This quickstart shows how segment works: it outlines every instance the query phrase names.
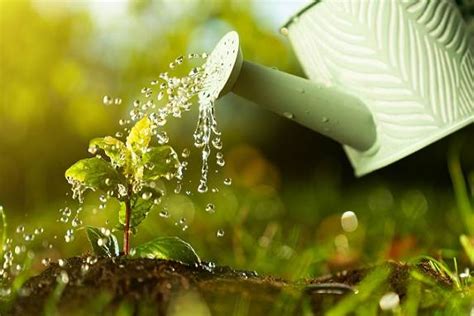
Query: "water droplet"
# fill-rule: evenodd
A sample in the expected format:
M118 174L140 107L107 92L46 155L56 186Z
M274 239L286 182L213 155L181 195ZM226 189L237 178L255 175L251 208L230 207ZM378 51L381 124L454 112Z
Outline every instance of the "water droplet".
M222 149L222 143L221 139L217 137L218 138L213 139L212 142L213 147L218 150Z
M99 201L102 203L106 203L108 199L107 198L105 195L100 195L99 197Z
M24 227L23 225L19 225L16 229L16 233L23 233L25 228Z
M164 96L164 92L162 91L160 91L157 96L157 97L158 100L162 100Z
M44 231L44 229L40 227L38 229L37 227L34 231L34 234L39 235L43 233Z
M58 264L60 267L64 267L66 265L66 261L62 259L60 259L58 260Z
M280 29L280 33L285 36L288 36L289 32L288 28L284 27L283 27Z
M323 117L322 120L322 122L326 123L329 122L329 118L325 117Z
M33 241L35 237L33 234L24 234L23 237L24 240L28 242L31 241Z
M126 187L124 185L120 184L118 184L118 192L121 197L123 197L127 196L128 192Z
M97 245L100 247L102 247L106 245L108 241L107 238L99 238L97 241Z
M43 258L41 261L42 265L46 266L46 267L50 264L51 260L50 258L46 257L47 258Z
M103 97L103 101L102 99L104 105L111 105L113 103L113 99L109 96L108 97L107 95Z
M190 155L190 150L188 148L184 148L181 155L183 158L188 158Z
M169 212L166 210L162 210L161 212L160 210L159 216L164 218L168 218L169 216Z
M225 160L222 158L217 158L216 162L218 166L223 167L225 164Z
M81 273L84 274L88 272L90 268L90 267L87 263L83 263L81 266Z
M224 230L220 229L219 228L216 234L218 238L219 236L219 238L224 236L225 233Z
M63 215L68 217L72 214L72 210L68 207L65 207L62 212Z
M399 306L400 300L400 299L397 293L393 292L389 292L382 296L382 297L379 302L379 305L381 309L385 311L389 310L393 310Z
M142 199L147 200L149 200L152 196L153 195L152 192L148 191L143 193L142 194Z
M96 262L97 264L98 258L96 257L88 256L86 259L86 263L90 265L94 265Z
M65 271L61 271L57 279L57 281L63 283L63 284L67 284L69 281L69 277L67 272Z
M94 146L91 146L88 148L88 152L92 154L93 155L95 155L96 154L98 150L97 146L93 145Z
M102 234L106 236L110 236L111 234L111 233L110 229L103 227L101 227L100 230Z
M122 99L120 98L115 98L114 101L115 106L116 105L120 105L122 103Z
M230 186L232 183L232 179L231 178L228 178L224 179L224 184L228 186Z
M156 134L158 141L159 144L162 145L163 145L169 142L169 138L166 132L165 131L161 131Z
M210 213L214 213L215 211L215 205L211 203L208 203L206 206L205 211Z
M68 229L66 232L65 236L64 236L66 243L72 242L74 239L74 231L72 229Z
M341 225L344 231L349 232L353 232L357 229L358 225L358 221L357 217L355 213L351 211L347 211L342 214L341 219Z
M204 193L208 191L208 187L206 183L207 182L201 181L198 187L198 192L200 193Z
M183 63L184 59L184 57L182 56L180 56L176 58L175 63L178 64L178 65Z

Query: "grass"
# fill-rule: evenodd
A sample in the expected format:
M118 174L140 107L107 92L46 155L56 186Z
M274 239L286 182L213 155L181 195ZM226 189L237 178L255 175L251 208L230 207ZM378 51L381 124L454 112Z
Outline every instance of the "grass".
M398 187L382 182L366 182L348 191L342 191L337 179L317 173L304 183L294 183L279 190L277 183L257 182L249 185L234 175L234 185L223 189L210 200L201 196L172 195L164 199L163 205L152 212L144 222L144 229L136 236L137 242L150 239L157 230L164 235L178 235L192 242L201 259L242 269L255 270L260 274L271 274L291 280L307 279L343 269L383 263L388 259L417 263L421 260L428 260L433 270L453 281L453 288L448 288L415 271L410 272L406 288L406 295L402 297L400 305L394 309L382 313L397 315L439 314L448 315L469 312L474 295L470 271L465 271L474 263L473 222L473 210L469 176L465 177L460 163L462 141L456 140L451 147L447 159L448 168L453 184L453 192L437 191L435 187L421 187L416 184ZM327 310L329 315L374 315L381 312L379 302L382 296L391 290L387 270L381 265L357 286L357 294L348 296ZM83 212L85 224L93 223L99 226L109 218L115 207L111 206L95 213L99 193L93 192L87 196ZM38 238L27 246L37 253L28 272L17 278L14 287L16 292L28 276L38 270L38 262L47 252ZM274 315L295 313L297 299L294 293L283 293L274 307ZM354 210L359 218L359 227L354 233L345 233L340 226L340 216L343 210ZM62 241L55 242L66 257L84 252L85 235L78 232L76 241L66 250ZM234 315L249 315L248 303L244 297L238 300L230 313ZM64 233L63 225L59 223L46 232L45 240ZM183 232L173 223L185 216L191 228ZM216 205L216 214L208 214L203 210L209 201ZM48 228L48 218L42 217L29 219ZM170 212L170 218L164 219L158 215L163 206ZM309 315L311 307L306 302L298 313ZM223 228L226 232L223 238L214 237L217 228ZM12 232L15 225L10 223L8 237L21 238ZM3 243L7 236L6 221L3 217ZM129 308L126 303L118 310L126 316ZM334 241L342 239L348 244L341 248ZM54 294L48 306L54 315ZM338 201L338 209L334 209L334 201ZM92 301L90 310L98 310L103 307L92 308Z

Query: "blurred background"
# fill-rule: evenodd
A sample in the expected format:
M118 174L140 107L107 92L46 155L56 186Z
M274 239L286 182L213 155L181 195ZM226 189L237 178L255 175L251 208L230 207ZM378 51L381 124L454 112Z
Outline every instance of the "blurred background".
M221 174L211 176L211 182L219 183L220 192L194 195L174 194L172 185L165 200L146 220L132 242L146 241L157 235L177 235L190 242L203 260L292 279L315 276L339 269L375 263L386 259L409 260L421 255L463 259L458 235L468 233L465 219L461 216L448 169L447 154L450 149L459 157L470 200L474 197L474 129L472 125L454 135L388 167L362 178L355 178L350 165L340 145L290 121L230 95L219 101L216 110L223 141L226 164ZM5 209L11 238L21 238L14 229L22 223L28 232L42 226L46 232L26 244L42 259L79 255L87 251L83 232L78 232L73 243L64 243L64 232L70 225L59 222L59 209L72 204L64 171L77 160L88 157L88 142L91 138L114 134L119 127L118 120L128 115L133 100L138 97L142 88L168 68L168 64L178 56L189 53L210 51L225 32L235 30L240 33L243 55L247 59L304 77L287 39L279 33L280 26L307 1L227 0L206 1L178 0L53 1L1 0L0 6L0 203ZM192 145L197 113L194 109L170 125L171 144L179 151ZM103 226L108 218L110 228L117 222L117 210L112 202L103 210L98 209L98 193L90 193L83 214L85 223ZM355 232L344 232L339 221L343 211L353 211L358 215L359 227ZM199 151L192 149L188 178L193 179L200 171ZM473 1L459 2L467 21L472 22ZM103 95L122 98L120 105L102 105ZM183 216L190 227L185 231L174 223ZM204 211L208 202L216 204L215 215ZM221 185L225 176L233 179L232 187ZM169 209L170 218L159 217L159 210ZM223 237L215 236L219 228L225 232ZM183 189L195 190L196 182Z

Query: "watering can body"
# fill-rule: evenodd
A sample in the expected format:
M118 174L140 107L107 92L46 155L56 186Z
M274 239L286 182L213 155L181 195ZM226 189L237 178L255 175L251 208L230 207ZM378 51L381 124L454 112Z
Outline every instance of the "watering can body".
M343 142L345 150L354 168L356 175L361 176L392 163L428 145L465 126L474 122L474 40L467 32L464 22L454 3L447 0L324 0L311 4L296 15L283 29L288 36L293 48L309 79L317 85L338 89L356 97L363 102L372 116L376 137L370 145L362 149ZM349 130L355 135L367 133L357 123L337 127ZM339 111L345 111L344 106L340 106Z

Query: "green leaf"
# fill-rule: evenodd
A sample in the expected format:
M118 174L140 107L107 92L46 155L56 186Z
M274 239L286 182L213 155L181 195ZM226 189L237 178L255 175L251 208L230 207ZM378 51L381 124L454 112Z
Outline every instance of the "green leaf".
M136 153L144 152L148 146L151 140L152 135L151 130L151 122L148 117L145 116L144 118L137 122L128 135L126 144L128 149Z
M131 201L131 212L130 227L133 229L137 227L148 215L151 210L155 204L155 200L160 198L162 195L160 192L150 187L144 187L140 192L133 195ZM119 212L119 221L121 225L125 225L126 217L126 206L125 202L121 202L121 206Z
M474 264L474 245L473 241L469 237L465 235L461 235L460 238L460 242L464 250L470 261L471 265Z
M130 154L123 142L113 137L108 136L101 138L96 138L90 141L89 148L97 148L102 149L105 153L110 159L113 165L121 167L127 164L130 158Z
M200 263L200 259L190 244L177 237L158 237L135 248L134 257L138 257L154 259L168 259L182 262L183 263L191 264Z
M69 182L77 182L84 186L93 190L100 189L104 191L116 186L117 184L122 183L122 178L112 166L109 162L97 157L84 159L77 162L68 169L65 173L65 175Z
M119 247L117 239L113 234L107 235L103 234L100 229L91 226L87 226L86 229L88 239L91 245L95 255L100 256L114 257L119 255Z
M143 161L144 166L143 175L143 179L148 180L155 180L161 177L166 177L164 178L171 179L175 175L179 166L179 161L178 156L174 150L171 146L162 146L158 147L153 147L148 150L143 156Z

